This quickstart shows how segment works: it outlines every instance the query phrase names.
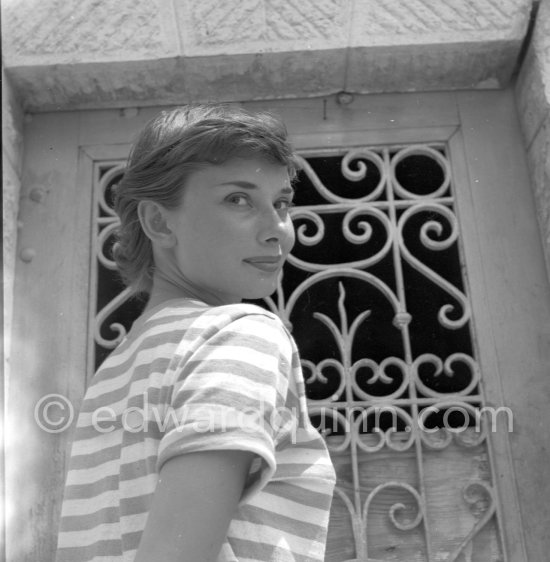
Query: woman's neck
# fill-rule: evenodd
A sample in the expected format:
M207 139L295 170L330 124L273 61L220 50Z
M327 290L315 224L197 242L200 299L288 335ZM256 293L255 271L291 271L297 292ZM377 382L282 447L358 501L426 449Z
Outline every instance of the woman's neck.
M153 277L153 285L147 305L146 310L151 309L162 304L167 301L178 299L189 299L201 301L212 306L217 306L227 304L216 295L193 286L192 284L181 278L176 282L156 271Z

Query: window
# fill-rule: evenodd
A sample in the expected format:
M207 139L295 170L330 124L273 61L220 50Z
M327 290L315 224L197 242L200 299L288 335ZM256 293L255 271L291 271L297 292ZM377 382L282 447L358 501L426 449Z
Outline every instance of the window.
M387 559L418 561L475 559L500 560L503 556L488 427L495 419L485 403L461 244L452 173L452 155L446 142L438 143L376 146L359 146L302 151L293 215L298 239L276 293L259 304L277 313L291 328L300 349L312 421L325 435L338 475L329 532L327 560L338 562L351 559ZM144 305L129 298L118 281L109 255L116 218L112 211L111 189L123 172L123 161L96 162L97 293L92 301L96 317L95 338L95 367L115 347Z

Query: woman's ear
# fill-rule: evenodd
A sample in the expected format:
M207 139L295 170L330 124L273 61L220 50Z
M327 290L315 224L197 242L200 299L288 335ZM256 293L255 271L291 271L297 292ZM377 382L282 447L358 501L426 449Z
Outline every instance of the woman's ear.
M153 201L143 200L138 203L138 216L143 230L147 237L153 242L164 248L170 248L175 244L176 239L167 222L166 211L164 207Z

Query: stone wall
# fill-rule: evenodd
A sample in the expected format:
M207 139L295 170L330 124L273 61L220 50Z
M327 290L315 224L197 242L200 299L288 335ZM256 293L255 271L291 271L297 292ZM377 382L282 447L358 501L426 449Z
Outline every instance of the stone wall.
M550 277L550 0L541 0L532 39L521 70L516 88L517 102L525 140L529 165L543 244L545 248L545 254L548 271Z
M13 292L16 255L17 229L23 153L23 114L14 88L5 74L4 65L2 61L2 146L3 212L3 262L4 298L4 330L5 344L4 351L5 355L4 374L9 370L9 355L10 329L13 310Z

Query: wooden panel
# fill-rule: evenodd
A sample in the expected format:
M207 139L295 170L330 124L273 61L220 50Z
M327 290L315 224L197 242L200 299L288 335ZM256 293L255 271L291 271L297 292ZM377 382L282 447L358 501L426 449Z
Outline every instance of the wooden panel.
M465 492L469 485L491 481L488 453L486 443L466 448L453 442L443 450L433 451L424 448L422 454L422 470L423 480L421 484L415 447L399 453L385 448L373 453L358 453L360 471L360 490L363 503L376 487L391 481L407 484L416 489L424 487L426 495L425 519L409 531L398 530L389 517L393 507L401 503L405 509L396 511L396 519L401 523L409 523L415 520L421 507L407 490L397 487L389 487L377 493L371 502L365 527L369 560L401 560L409 562L424 562L430 553L430 560L446 560L456 550L479 522L491 502L481 493L471 505L465 500ZM349 510L341 499L335 494L329 530L327 562L342 562L356 558ZM475 559L485 562L502 560L493 517L476 535L471 546ZM347 451L332 454L340 486L352 499L351 454ZM394 439L405 442L410 436L395 434ZM429 547L426 546L425 527L430 528ZM341 438L329 437L329 444L335 445Z

